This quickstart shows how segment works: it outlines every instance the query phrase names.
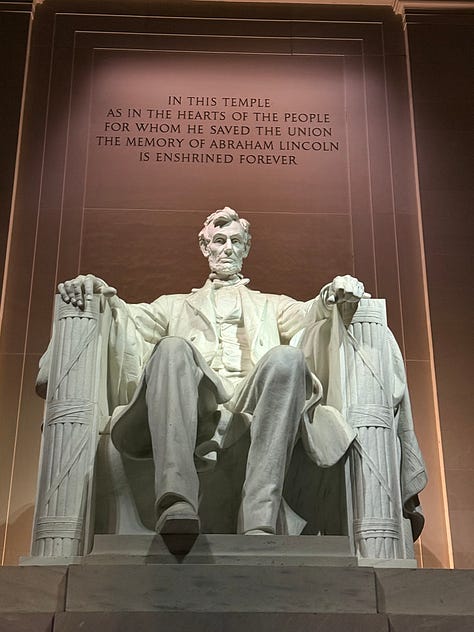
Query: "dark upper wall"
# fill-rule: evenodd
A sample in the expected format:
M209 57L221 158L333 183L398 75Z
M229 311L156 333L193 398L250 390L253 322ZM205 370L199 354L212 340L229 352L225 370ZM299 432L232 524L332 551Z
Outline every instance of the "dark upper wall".
M21 104L31 5L31 0L24 2L8 2L0 4L0 133L1 144L0 159L0 287L3 279L4 266L13 187Z
M435 363L455 563L456 567L474 567L474 497L472 485L474 474L474 427L472 423L473 398L472 377L472 315L474 311L474 298L472 290L474 223L474 178L473 130L474 116L473 67L474 13L422 13L414 11L406 16L410 58L416 140L417 144L420 194Z

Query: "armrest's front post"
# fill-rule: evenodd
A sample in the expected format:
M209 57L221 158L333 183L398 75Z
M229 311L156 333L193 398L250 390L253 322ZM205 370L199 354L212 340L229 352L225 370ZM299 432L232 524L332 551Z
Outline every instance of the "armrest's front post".
M70 557L84 554L87 545L92 517L92 503L94 462L99 433L107 416L106 389L107 338L109 309L102 297L94 296L83 311L63 302L60 297L56 296L53 336L50 348L50 360L39 484L33 536L32 556Z

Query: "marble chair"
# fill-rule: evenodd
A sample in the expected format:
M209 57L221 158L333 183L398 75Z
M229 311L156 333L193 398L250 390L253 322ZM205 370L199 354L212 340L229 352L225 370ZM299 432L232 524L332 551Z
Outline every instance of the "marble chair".
M418 509L416 492L423 487L424 468L413 431L407 387L401 354L386 324L385 300L368 299L362 301L347 330L341 349L341 380L344 396L343 413L357 429L357 438L345 458L331 468L321 469L310 461L298 442L287 476L284 495L291 507L308 522L302 534L347 535L360 564L376 563L381 560L414 560L413 539L421 530L423 519ZM95 534L152 534L154 525L153 460L132 460L119 453L110 441L110 414L107 396L107 346L111 317L107 301L96 294L84 310L66 304L56 295L53 333L47 358L40 366L38 390L46 400L38 489L31 558L75 558L89 553ZM214 471L201 474L201 520L204 533L235 533L239 494L244 474L247 437L220 457ZM404 475L404 462L412 458L409 477Z

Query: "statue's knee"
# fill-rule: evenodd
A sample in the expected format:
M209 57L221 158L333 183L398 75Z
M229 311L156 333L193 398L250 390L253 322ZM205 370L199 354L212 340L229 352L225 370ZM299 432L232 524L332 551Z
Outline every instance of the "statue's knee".
M159 342L148 362L148 368L156 364L170 362L176 363L177 360L184 361L188 360L192 362L193 358L192 349L185 339L177 337L166 337Z
M304 371L305 363L303 352L298 348L282 345L280 345L272 349L267 355L267 361L275 372L285 375Z
M157 352L162 355L167 354L186 353L191 351L190 346L186 340L180 337L170 336L162 339L158 344L155 353Z

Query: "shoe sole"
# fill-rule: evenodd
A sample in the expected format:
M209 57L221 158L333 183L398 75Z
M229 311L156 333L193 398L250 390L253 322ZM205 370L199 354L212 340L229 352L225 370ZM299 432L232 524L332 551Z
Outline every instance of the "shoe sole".
M172 515L168 516L163 516L163 520L158 520L156 527L156 532L162 535L195 535L200 533L200 523L199 518L194 515Z

